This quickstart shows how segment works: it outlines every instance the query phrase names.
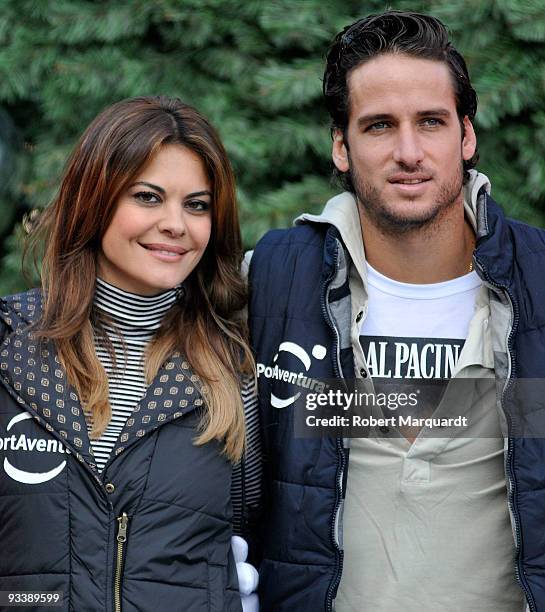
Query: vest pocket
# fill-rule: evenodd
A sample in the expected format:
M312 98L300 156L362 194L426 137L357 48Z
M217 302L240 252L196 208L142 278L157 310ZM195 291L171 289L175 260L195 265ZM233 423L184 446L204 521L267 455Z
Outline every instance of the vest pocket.
M208 588L209 612L224 612L225 595L226 585L226 570L225 566L208 564Z

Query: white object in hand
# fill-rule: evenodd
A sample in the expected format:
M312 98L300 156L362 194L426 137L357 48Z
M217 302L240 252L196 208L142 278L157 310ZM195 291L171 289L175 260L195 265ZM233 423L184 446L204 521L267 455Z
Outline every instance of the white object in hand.
M251 564L243 562L236 563L237 569L239 588L241 595L248 595L252 593L257 589L259 578L257 570Z
M233 553L234 558L236 563L241 562L245 562L247 558L248 552L248 545L245 539L239 536L234 535L231 539L231 546Z
M246 562L248 551L248 546L246 541L238 535L231 538L231 545L236 565L243 612L259 612L259 606L258 595L254 592L257 588L259 580L259 576L257 570L250 564Z
M251 595L243 596L241 598L243 612L259 612L259 602L257 593L252 593Z

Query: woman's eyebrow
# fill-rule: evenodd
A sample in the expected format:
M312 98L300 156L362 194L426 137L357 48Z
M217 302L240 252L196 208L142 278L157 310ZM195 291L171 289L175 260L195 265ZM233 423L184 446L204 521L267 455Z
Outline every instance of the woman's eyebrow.
M143 181L138 181L134 183L130 186L132 187L136 185L142 185L152 189L158 191L163 194L165 194L165 190L161 187L157 185Z
M133 187L137 185L141 185L157 191L164 195L167 192L163 188L155 184L144 181L137 181L130 186ZM208 190L203 190L201 191L193 192L186 195L185 199L202 196L207 196L212 197L212 193Z
M212 193L211 192L207 190L202 190L204 191L199 191L191 193L188 194L185 199L195 197L205 196L206 195L212 197Z

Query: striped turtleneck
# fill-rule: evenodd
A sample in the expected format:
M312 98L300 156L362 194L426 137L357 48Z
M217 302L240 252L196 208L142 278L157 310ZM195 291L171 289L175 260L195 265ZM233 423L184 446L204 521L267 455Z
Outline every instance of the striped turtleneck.
M99 439L91 440L91 444L98 469L102 471L126 422L134 408L145 394L147 387L144 365L144 353L147 345L159 328L164 316L176 300L176 290L172 289L151 297L137 295L125 291L97 278L94 300L94 308L106 315L107 322L102 325L113 346L116 359L115 368L108 351L99 337L95 335L95 348L97 355L107 374L109 386L109 400L112 411L111 419L106 429Z

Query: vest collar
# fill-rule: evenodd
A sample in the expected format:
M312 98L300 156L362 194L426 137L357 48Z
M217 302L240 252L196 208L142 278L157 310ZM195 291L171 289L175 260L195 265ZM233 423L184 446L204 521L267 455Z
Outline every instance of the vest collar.
M5 299L0 305L0 317L13 329L0 345L0 380L21 408L29 412L46 429L62 441L69 450L98 477L98 472L89 439L83 407L75 390L68 382L52 341L36 342L27 325L39 315L39 295L34 291ZM202 384L180 353L176 352L163 365L128 419L113 450L107 465L117 456L147 434L161 426L195 409L201 409L204 403L200 391Z

